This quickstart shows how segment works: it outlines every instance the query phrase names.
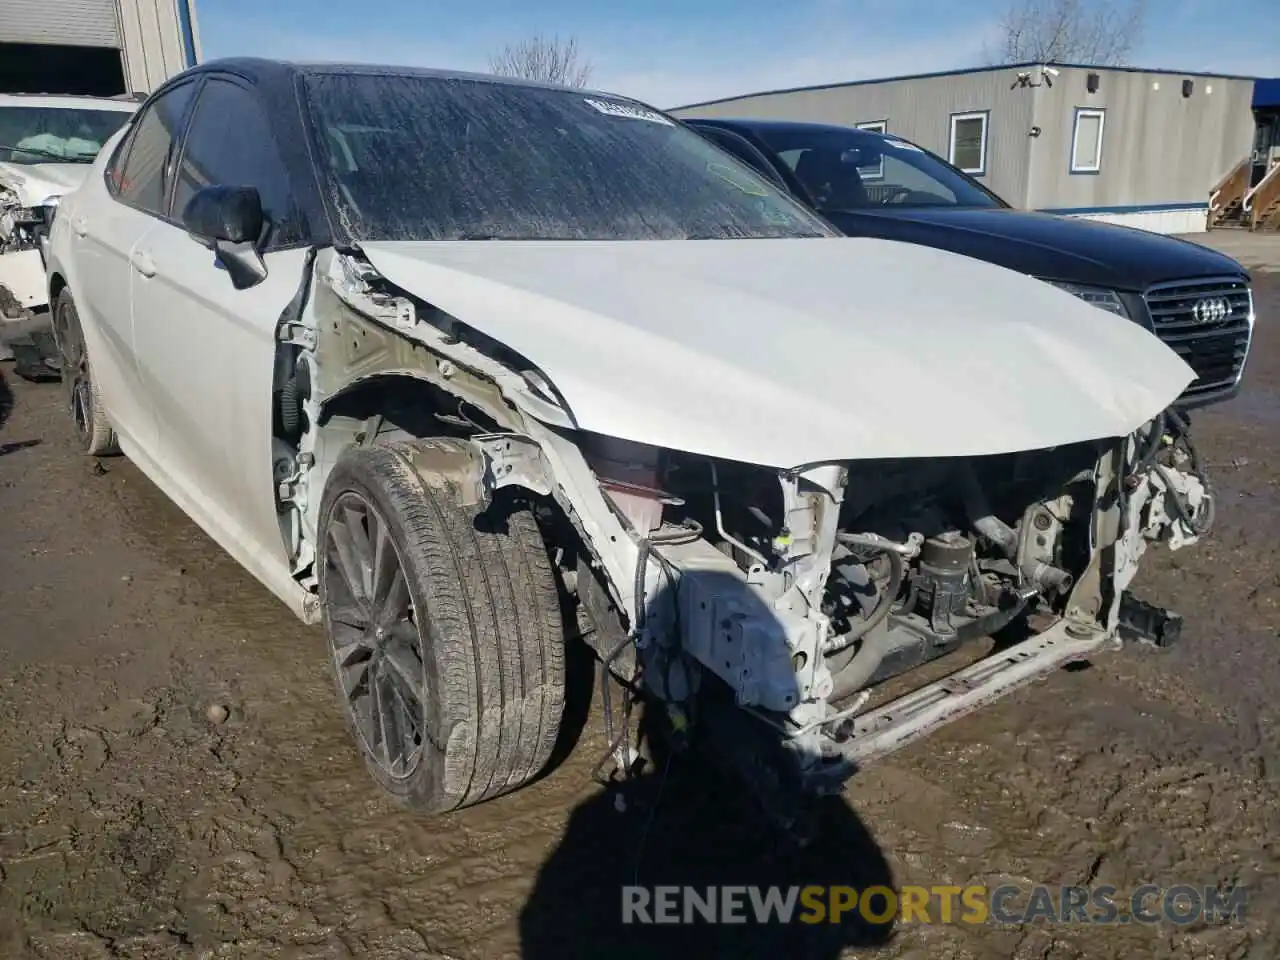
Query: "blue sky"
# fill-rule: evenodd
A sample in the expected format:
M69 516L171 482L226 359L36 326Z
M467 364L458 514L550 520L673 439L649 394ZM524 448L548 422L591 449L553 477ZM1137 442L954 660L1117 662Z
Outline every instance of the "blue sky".
M752 91L980 65L998 36L997 24L1008 0L784 0L651 0L642 4L617 4L588 0L490 0L480 3L448 3L437 0L195 0L204 59L233 55L259 55L298 59L367 61L484 70L494 49L536 33L575 37L593 68L591 85L665 107ZM1153 0L1142 41L1131 59L1136 65L1185 70L1280 76L1280 15L1275 0Z

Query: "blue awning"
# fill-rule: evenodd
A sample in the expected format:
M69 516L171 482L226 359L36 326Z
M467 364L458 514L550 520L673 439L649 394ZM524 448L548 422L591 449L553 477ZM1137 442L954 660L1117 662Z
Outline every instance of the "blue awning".
M1255 79L1252 103L1252 109L1269 108L1280 108L1280 78Z

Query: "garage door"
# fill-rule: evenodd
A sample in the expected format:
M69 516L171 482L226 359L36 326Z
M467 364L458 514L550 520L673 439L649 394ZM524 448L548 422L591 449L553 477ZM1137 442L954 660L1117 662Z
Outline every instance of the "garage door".
M25 43L44 43L79 46L120 46L116 0L0 0L0 42Z

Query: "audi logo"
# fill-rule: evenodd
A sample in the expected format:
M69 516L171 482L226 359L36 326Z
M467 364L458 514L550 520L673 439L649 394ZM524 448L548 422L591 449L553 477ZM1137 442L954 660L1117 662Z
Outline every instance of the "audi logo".
M1227 319L1232 311L1229 301L1224 297L1206 297L1195 302L1192 308L1193 319L1199 324L1204 325L1218 324Z

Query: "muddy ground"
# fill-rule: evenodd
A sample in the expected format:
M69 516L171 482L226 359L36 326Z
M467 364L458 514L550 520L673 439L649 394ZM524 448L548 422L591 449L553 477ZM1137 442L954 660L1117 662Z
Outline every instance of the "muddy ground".
M0 445L0 957L243 958L737 957L1052 958L1217 958L1271 960L1280 956L1280 857L1280 557L1280 273L1259 274L1257 341L1241 398L1196 416L1198 441L1223 494L1217 530L1198 550L1154 556L1142 576L1143 595L1186 613L1183 643L1172 651L1125 650L1053 678L949 727L859 776L828 815L821 843L804 854L778 849L727 789L685 764L628 786L624 812L588 775L603 746L599 705L570 717L566 760L541 782L516 795L436 821L394 809L373 790L338 711L321 633L303 626L219 550L126 461L77 457L57 385L15 384L19 405ZM620 926L620 885L640 883L808 884L949 883L1249 884L1246 919L1225 925L1002 928L950 926L664 929ZM222 724L207 718L210 704L230 710ZM1280 265L1280 242L1265 257Z

